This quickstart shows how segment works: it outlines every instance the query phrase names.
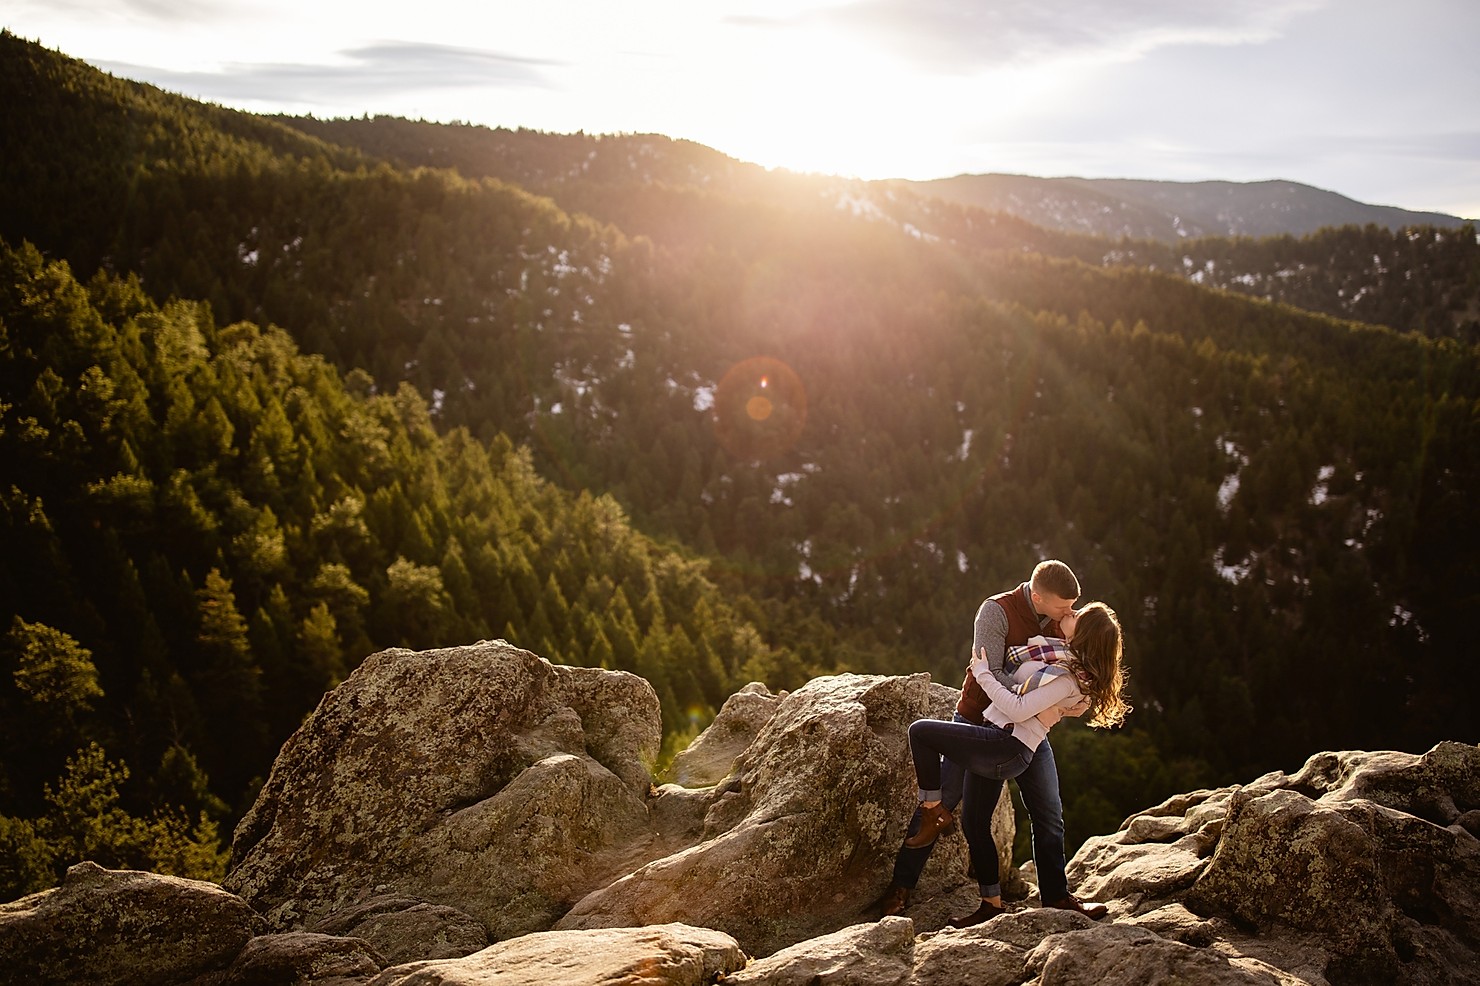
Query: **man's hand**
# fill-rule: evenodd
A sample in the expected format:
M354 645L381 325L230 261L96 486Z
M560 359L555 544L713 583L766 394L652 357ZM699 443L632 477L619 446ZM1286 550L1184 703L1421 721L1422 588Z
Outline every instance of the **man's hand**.
M1082 697L1080 701L1075 706L1062 710L1062 714L1067 717L1080 717L1089 711L1091 705L1090 700L1086 697Z

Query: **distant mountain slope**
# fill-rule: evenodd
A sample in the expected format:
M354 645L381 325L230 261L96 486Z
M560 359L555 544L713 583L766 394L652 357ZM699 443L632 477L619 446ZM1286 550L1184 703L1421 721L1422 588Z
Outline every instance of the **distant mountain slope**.
M1466 220L1451 216L1362 203L1334 192L1284 180L1239 183L1226 181L1181 182L1123 179L1048 178L1005 174L982 174L933 180L889 182L956 203L1009 213L1045 228L1112 238L1144 239L1171 242L1194 237L1306 235L1327 227L1374 224L1393 229L1416 225L1459 228Z
M566 212L585 214L616 226L630 236L647 236L669 248L706 250L719 241L732 244L757 229L757 215L809 215L803 226L819 221L819 213L887 223L924 235L981 248L1022 250L1097 262L1114 245L1046 229L1007 213L988 213L897 187L832 176L773 171L732 158L701 144L654 134L560 134L459 124L438 124L385 116L349 119L276 116L272 118L323 141L404 166L454 169L468 179L493 178L548 197Z
M766 171L695 143L652 134L568 135L381 117L333 120L276 116L278 121L327 142L408 167L453 168L468 179L494 178L546 196L567 212L584 214L669 247L703 251L718 243L736 244L762 212L807 212L816 223L820 213L843 212L967 249L1026 251L1102 265L1149 267L1202 284L1344 318L1466 340L1480 340L1480 248L1472 237L1443 226L1387 228L1373 218L1372 208L1329 194L1274 181L1241 186L1228 183L1099 182L1070 199L1053 179L981 175L1012 191L1008 212L938 196L933 183L874 182ZM1151 199L1192 198L1222 184L1240 204L1224 208L1230 216L1289 217L1292 202L1306 211L1335 198L1332 219L1349 222L1302 235L1151 237L1173 220ZM1071 231L1031 218L1051 213L1061 215L1116 215L1123 231L1141 230L1143 238ZM1108 188L1146 186L1143 203L1115 197Z

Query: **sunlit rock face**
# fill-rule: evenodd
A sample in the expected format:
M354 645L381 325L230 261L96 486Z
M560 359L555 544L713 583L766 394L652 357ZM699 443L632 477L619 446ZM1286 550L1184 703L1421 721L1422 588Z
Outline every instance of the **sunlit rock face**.
M729 935L709 929L672 924L582 932L556 931L536 933L496 944L475 954L456 960L410 963L389 968L370 982L369 986L567 986L634 984L645 986L708 986L724 975L743 968L748 959Z
M261 911L277 931L303 928L376 896L391 894L454 908L481 922L493 940L548 928L574 901L632 869L630 853L651 837L645 803L661 731L657 697L646 681L620 671L559 667L501 641L423 652L392 650L373 655L323 700L282 750L259 797L234 834L232 868L224 885Z
M1109 902L1130 921L1177 938L1257 955L1272 950L1285 957L1286 967L1317 971L1332 982L1448 983L1464 979L1480 954L1480 747L1443 742L1422 756L1395 752L1319 753L1293 775L1273 772L1248 784L1179 796L1128 820L1116 834L1088 840L1071 863L1070 878L1087 894Z

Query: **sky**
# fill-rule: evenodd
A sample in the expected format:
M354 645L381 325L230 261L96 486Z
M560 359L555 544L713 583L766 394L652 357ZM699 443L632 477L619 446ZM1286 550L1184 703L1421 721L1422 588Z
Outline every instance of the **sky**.
M1480 3L1475 0L873 0L193 0L7 0L0 27L119 76L250 112L341 116L386 115L563 133L656 133L694 141L765 167L857 177L927 179L967 173L1242 181L1286 178L1371 203L1480 219Z

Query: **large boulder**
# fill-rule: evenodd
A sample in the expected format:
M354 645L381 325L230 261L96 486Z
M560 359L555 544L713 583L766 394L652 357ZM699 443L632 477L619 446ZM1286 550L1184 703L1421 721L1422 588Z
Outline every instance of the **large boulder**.
M916 934L912 920L902 916L891 916L874 922L852 925L834 933L805 941L753 962L725 979L726 986L810 986L826 983L846 983L852 986L903 986L911 980Z
M301 930L376 896L403 896L454 909L475 917L495 940L547 928L575 901L634 867L634 845L650 838L644 798L651 783L649 767L660 746L661 728L657 696L647 681L623 672L555 666L527 651L499 641L423 652L394 649L370 656L343 684L328 694L284 746L260 795L235 832L227 886L265 914L275 931Z
M730 774L737 759L749 746L774 715L785 693L773 694L763 683L751 682L727 699L710 725L675 757L671 772L673 783L687 788L713 786Z
M930 683L927 674L899 677L844 675L815 679L787 696L715 791L705 816L703 841L683 851L652 862L585 897L556 924L561 929L605 928L678 922L720 929L735 937L748 954L763 956L802 940L835 931L869 916L868 907L882 893L913 806L916 786L909 766L907 728L916 718L949 715L956 691ZM954 834L939 842L919 891L926 896L963 884L965 877L964 841ZM999 802L1002 853L1009 864L1012 841L1010 801Z
M388 968L370 982L370 986L608 986L631 983L646 986L707 986L724 975L742 968L747 960L734 940L720 932L674 924L582 932L543 932L505 941L460 959L418 962Z
M227 968L252 938L261 921L244 902L213 884L144 872L108 870L90 861L71 866L61 886L0 906L0 979L32 986L69 986L79 983L150 986L182 982Z
M1124 925L1094 925L1064 933L1046 935L1025 954L1021 974L1032 983L1052 983L1056 986L1097 986L1108 983L1195 983L1199 986L1303 986L1308 982L1254 957L1227 954L1217 949L1197 947L1161 937L1145 929Z

